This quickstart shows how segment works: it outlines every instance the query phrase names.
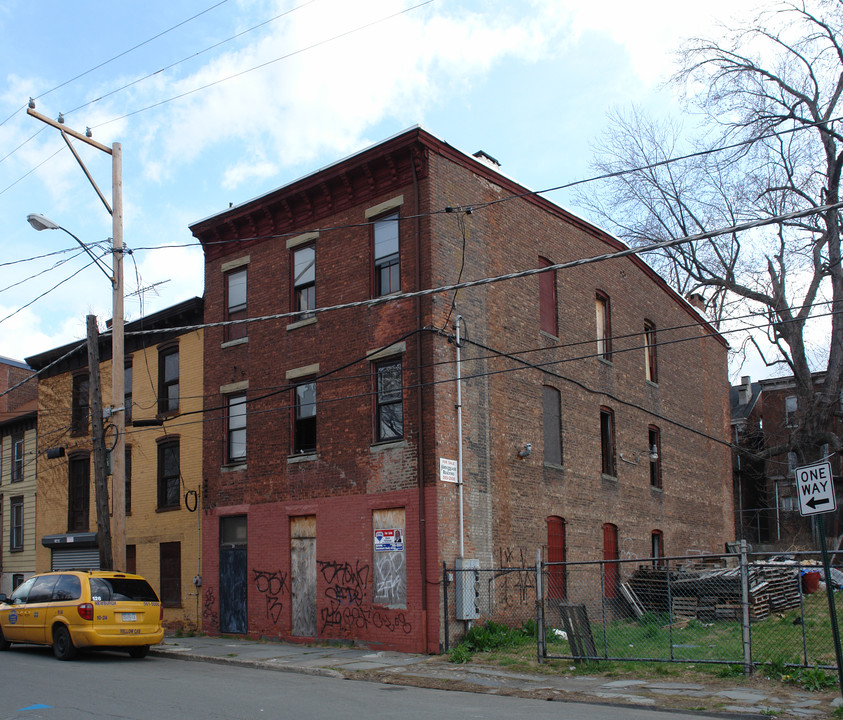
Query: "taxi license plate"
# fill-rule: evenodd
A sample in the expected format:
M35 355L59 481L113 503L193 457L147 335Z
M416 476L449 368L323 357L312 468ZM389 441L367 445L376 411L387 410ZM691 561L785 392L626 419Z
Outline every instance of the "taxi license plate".
M134 612L123 612L122 615L122 622L137 622L137 614Z

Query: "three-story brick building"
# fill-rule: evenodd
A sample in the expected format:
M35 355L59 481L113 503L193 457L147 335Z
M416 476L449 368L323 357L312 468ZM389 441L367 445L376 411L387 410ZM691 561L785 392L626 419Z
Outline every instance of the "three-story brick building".
M348 638L407 651L437 651L445 634L441 591L442 567L466 558L488 568L534 563L538 547L549 560L595 560L723 548L733 528L726 344L700 314L636 256L561 268L556 265L624 249L615 238L507 178L487 155L466 155L416 127L347 159L190 226L205 251L205 321L205 352L203 606L205 630L298 639ZM537 272L505 280L499 277L531 269Z

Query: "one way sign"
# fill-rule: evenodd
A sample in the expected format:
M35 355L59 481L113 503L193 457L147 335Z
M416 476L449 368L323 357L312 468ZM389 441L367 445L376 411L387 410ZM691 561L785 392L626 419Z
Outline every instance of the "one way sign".
M823 462L795 469L795 476L798 495L800 503L800 514L804 516L829 512L836 510L836 498L833 484L831 466L829 462Z

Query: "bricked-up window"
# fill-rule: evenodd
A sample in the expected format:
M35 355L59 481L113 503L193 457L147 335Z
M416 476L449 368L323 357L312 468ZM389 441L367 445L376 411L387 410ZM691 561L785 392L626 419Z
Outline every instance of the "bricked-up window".
M24 455L25 441L23 432L17 432L12 435L12 465L11 482L21 482L24 478Z
M651 534L651 551L652 563L654 568L662 567L665 564L663 559L665 555L664 548L664 540L662 530L653 530Z
M133 367L130 360L124 367L124 395L125 421L128 426L132 419L133 397Z
M316 452L317 419L316 384L315 380L297 384L294 389L295 396L293 426L293 453L298 454Z
M158 443L157 481L158 509L177 509L180 505L180 448L178 439L168 439Z
M399 221L398 223L398 211L374 220L373 225L374 295L381 296L400 291Z
M86 373L73 376L71 418L71 435L82 435L88 434L89 412L89 375Z
M596 322L597 344L597 354L599 358L610 362L612 358L612 348L611 325L610 302L609 296L601 291L597 291L596 296Z
M651 487L658 488L662 488L661 448L660 437L660 431L658 427L651 425L648 429L648 450Z
M618 557L618 527L612 524L607 523L603 525L603 548L604 596L607 598L616 598L619 581L619 569L617 561Z
M241 462L246 459L246 419L247 407L245 394L227 396L227 448L226 462L230 463Z
M556 270L546 271L538 275L539 281L540 329L553 336L558 336L558 326L556 280ZM549 267L554 264L545 257L538 257L539 268Z
M240 268L225 274L226 309L225 320L230 321L246 320L247 316L247 268ZM247 322L237 322L233 324L225 326L224 341L231 341L247 337Z
M376 441L380 442L396 440L402 438L404 434L402 362L399 358L374 364L376 384Z
M315 316L312 310L316 308L316 278L315 267L316 251L313 245L294 250L292 266L293 278L292 286L294 295L293 306L300 313L295 319L302 320Z
M181 607L181 553L180 542L166 542L160 544L160 599L164 607Z
M561 395L558 389L548 386L543 386L542 391L543 424L544 436L544 464L563 465L563 449L561 419Z
M549 564L548 569L548 597L552 599L565 599L567 595L567 567L561 563L566 562L565 523L563 518L555 516L547 517L547 559Z
M158 410L159 414L165 414L177 412L179 407L179 347L170 347L159 350L159 357Z
M646 380L654 383L658 383L657 362L657 348L656 327L654 323L645 319L644 326L645 371Z
M68 532L85 532L89 529L90 466L89 457L85 455L71 457L69 461L68 516Z
M601 464L601 470L604 475L616 477L616 470L615 436L614 419L614 414L612 410L604 407L600 411Z
M19 552L23 550L24 530L24 523L23 519L24 511L24 500L23 496L14 496L10 498L10 530L9 547L12 552Z

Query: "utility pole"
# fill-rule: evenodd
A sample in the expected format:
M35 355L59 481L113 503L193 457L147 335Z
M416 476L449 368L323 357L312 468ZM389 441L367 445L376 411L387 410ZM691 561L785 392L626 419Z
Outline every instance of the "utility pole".
M106 466L106 458L100 377L99 336L96 318L93 314L86 317L87 325L87 341L89 376L89 391L94 467L95 500L97 511L97 524L98 544L101 569L114 569L112 550Z
M112 401L110 411L111 421L116 431L116 439L112 449L112 486L111 490L113 522L112 545L113 569L121 571L126 570L125 493L125 406L124 313L123 297L124 293L123 264L124 245L123 239L122 160L122 148L120 143L114 143L110 148L92 139L90 129L83 134L64 126L63 115L56 121L36 112L34 101L30 100L27 114L59 130L64 140L112 218L113 273L111 277L112 287ZM112 159L112 202L110 206L94 180L71 142L71 137L110 155ZM103 521L110 522L107 512Z

